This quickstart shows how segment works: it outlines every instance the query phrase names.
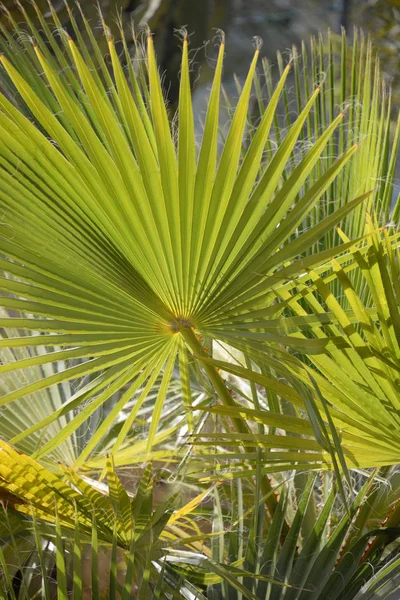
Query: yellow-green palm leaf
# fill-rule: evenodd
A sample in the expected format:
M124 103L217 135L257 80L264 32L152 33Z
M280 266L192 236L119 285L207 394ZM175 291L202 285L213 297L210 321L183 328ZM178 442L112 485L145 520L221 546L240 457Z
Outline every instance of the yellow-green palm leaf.
M139 392L138 399L112 450L118 451L154 383L161 378L147 437L146 452L152 448L177 357L183 377L187 379L189 349L194 355L202 350L194 332L226 341L241 349L250 342L260 353L269 348L265 343L290 345L293 349L324 351L325 344L288 334L283 327L271 336L255 319L269 320L275 316L284 325L277 287L352 247L352 241L302 259L303 253L342 220L369 195L350 192L346 203L299 236L293 234L354 154L357 146L351 146L317 178L304 185L344 117L340 112L321 133L288 178L285 169L320 90L310 91L309 98L269 162L264 164L263 155L290 65L283 72L243 160L242 145L259 50L255 54L224 144L219 153L219 101L224 48L221 44L199 151L196 146L191 101L187 39L183 43L177 137L171 129L163 95L151 35L147 41L146 67L136 76L131 67L126 74L112 38L108 37L111 74L93 39L93 59L80 39L78 44L62 33L60 49L49 32L48 44L33 29L34 45L22 40L23 50L10 37L1 60L5 75L18 100L17 107L4 95L0 96L0 171L2 304L10 316L0 318L0 326L12 333L1 341L6 348L39 348L43 350L0 366L0 374L43 368L41 379L21 379L21 386L2 395L0 406L7 406L57 385L79 386L59 409L45 408L45 416L11 440L15 443L50 426L61 414L67 424L38 449L36 456L48 455L88 420L95 411L117 394L118 400L77 461L77 466L94 450L127 402ZM235 405L214 366L206 367L219 398L227 405ZM190 386L185 387L186 404L190 405ZM237 419L236 426L244 434L248 429ZM298 326L312 327L306 317Z

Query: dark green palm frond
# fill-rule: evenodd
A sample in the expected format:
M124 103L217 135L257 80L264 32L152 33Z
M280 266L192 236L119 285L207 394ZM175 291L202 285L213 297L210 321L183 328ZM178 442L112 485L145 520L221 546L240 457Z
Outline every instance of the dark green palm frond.
M243 579L244 586L259 600L268 599L313 600L362 598L361 590L371 590L386 586L390 590L389 577L396 579L398 571L398 557L400 533L398 509L384 525L373 527L369 519L381 500L377 489L373 489L374 474L368 478L363 478L364 482L349 507L349 512L343 512L337 494L337 485L326 490L324 502L316 508L319 498L315 491L321 487L312 476L308 477L297 502L291 491L280 490L279 508L270 523L261 498L259 512L256 505L251 511L246 512L241 493L238 508L238 518L233 518L231 526L226 528L224 533L223 554L229 565L239 565L252 575ZM213 597L223 597L224 584L229 586L229 569L222 583L213 585ZM288 535L283 539L280 535L285 514L291 524ZM380 508L391 512L391 504L382 503ZM236 599L240 597L237 592L230 590L228 596ZM310 509L315 517L309 522L306 516ZM248 535L241 537L240 529L249 530ZM271 576L273 581L266 581Z

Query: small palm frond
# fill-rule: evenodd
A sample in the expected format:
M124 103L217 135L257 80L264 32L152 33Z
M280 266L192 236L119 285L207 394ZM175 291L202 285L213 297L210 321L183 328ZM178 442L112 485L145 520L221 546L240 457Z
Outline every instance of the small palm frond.
M208 534L202 535L191 514L211 491L207 489L175 511L176 495L157 505L154 501L154 478L149 467L144 471L133 496L128 494L116 474L111 460L107 460L107 486L79 477L71 469L64 469L61 475L50 472L35 461L1 443L0 492L4 508L0 523L0 557L2 569L1 583L8 593L12 593L10 582L15 575L12 565L19 567L23 583L31 593L35 584L41 586L45 597L49 597L52 576L66 598L71 588L82 598L82 587L91 581L93 597L99 597L99 585L104 583L104 574L99 572L99 567L109 571L107 586L110 600L117 597L117 592L128 599L134 589L139 590L137 598L147 598L158 585L165 592L169 592L174 579L182 593L179 597L185 598L186 586L184 578L174 568L173 562L166 568L168 561L165 545L188 550L194 557L201 549L203 561L207 558L207 548L203 546ZM90 551L91 577L85 575L85 555ZM32 576L38 560L42 570L37 578Z

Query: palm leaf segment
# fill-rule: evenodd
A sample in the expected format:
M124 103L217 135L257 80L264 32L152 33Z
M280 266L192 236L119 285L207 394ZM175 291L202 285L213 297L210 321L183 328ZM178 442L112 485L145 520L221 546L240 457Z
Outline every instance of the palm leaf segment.
M13 438L14 443L48 426L63 413L68 424L40 449L40 456L49 453L116 392L125 390L85 450L87 457L129 399L139 388L144 390L118 436L114 450L121 445L147 393L158 376L163 373L148 438L148 451L153 444L163 403L178 351L183 369L187 369L187 346L196 352L200 347L192 330L230 339L238 321L237 342L245 343L255 315L269 319L277 310L272 286L301 272L305 266L317 266L338 252L329 248L320 254L288 264L345 217L365 196L354 198L303 235L286 242L356 150L353 145L309 186L292 209L303 185L343 117L341 113L318 138L289 177L281 177L320 89L316 89L265 169L261 162L279 98L291 66L285 69L243 160L241 154L252 83L258 55L256 51L219 160L217 156L219 103L224 48L221 44L198 159L196 149L191 101L187 39L183 44L177 144L172 135L158 74L152 38L148 38L146 74L149 90L130 68L126 77L112 39L108 39L112 78L94 40L95 64L82 43L79 47L65 35L61 52L42 18L48 47L30 23L37 45L26 44L22 53L8 32L2 32L15 52L9 56L8 45L1 61L11 86L23 101L24 109L17 109L4 94L0 97L2 234L1 238L2 304L14 316L1 318L1 327L21 334L6 338L0 343L9 348L33 348L30 357L1 365L1 375L17 370L21 374L21 385L2 396L2 406L61 384L87 381L61 408L48 414L22 434ZM211 377L223 400L231 402L218 374L211 368ZM33 381L22 376L37 366L43 367L43 378ZM267 339L296 346L297 338L277 334ZM265 334L251 333L260 350L265 347ZM49 364L61 366L47 375L45 368Z

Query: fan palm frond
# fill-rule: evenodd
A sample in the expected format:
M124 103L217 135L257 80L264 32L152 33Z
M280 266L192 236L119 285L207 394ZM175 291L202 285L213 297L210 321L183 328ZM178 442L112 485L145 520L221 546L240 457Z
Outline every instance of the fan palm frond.
M8 348L47 348L46 352L1 365L1 374L56 364L61 368L2 396L2 407L33 394L90 376L90 382L67 400L60 411L69 415L68 423L39 450L42 457L62 443L117 391L124 389L117 406L119 411L144 384L145 389L132 412L137 412L156 379L163 374L148 435L147 452L153 447L162 408L178 354L183 372L187 369L187 347L193 349L194 330L201 334L212 328L228 333L232 319L251 320L260 307L274 314L276 294L272 293L271 278L288 279L282 267L291 259L290 276L301 275L305 262L295 259L368 197L351 193L346 203L302 235L288 242L289 238L352 157L357 148L351 145L320 177L303 187L343 118L340 113L315 142L288 179L282 183L286 166L321 90L315 90L260 178L259 170L275 111L291 66L285 69L244 159L240 157L251 91L259 50L255 54L221 156L217 159L219 101L224 45L220 49L199 156L196 149L191 101L187 39L183 44L177 144L169 125L151 35L148 39L146 74L150 88L145 90L131 68L126 76L112 39L108 37L112 77L93 39L94 56L90 59L81 40L77 44L63 34L61 50L50 37L46 43L30 23L34 44L22 38L23 47L7 36L1 63L29 118L3 95L0 99L1 153L1 202L6 232L2 239L2 305L14 315L0 320L3 328L24 333L2 341ZM351 245L347 243L314 255L306 264L315 267ZM209 374L224 403L233 403L218 373L211 366ZM33 429L40 432L58 418L59 410L37 422ZM255 344L264 349L264 335L249 325ZM296 345L296 336L276 336L274 341ZM102 440L104 427L93 434L93 447ZM237 344L247 338L236 330ZM303 188L302 200L291 206ZM10 439L20 441L23 434Z

